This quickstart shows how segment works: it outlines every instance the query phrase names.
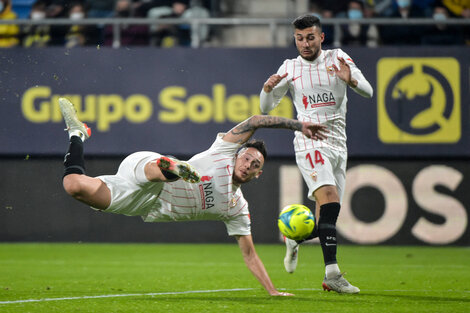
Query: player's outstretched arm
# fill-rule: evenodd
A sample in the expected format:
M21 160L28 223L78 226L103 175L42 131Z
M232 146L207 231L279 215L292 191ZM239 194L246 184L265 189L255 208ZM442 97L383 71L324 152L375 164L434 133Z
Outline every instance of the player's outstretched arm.
M223 138L225 141L243 144L244 143L249 140L255 131L259 128L272 128L289 129L295 131L299 131L309 138L316 140L325 140L327 131L326 126L309 122L301 122L296 120L275 116L259 115L255 115L237 125L228 132Z
M255 249L251 235L246 235L244 236L236 236L237 240L243 256L245 262L247 266L252 273L258 280L263 286L271 296L292 296L294 295L286 292L279 292L274 286L261 260L257 254Z
M339 68L334 64L332 65L337 76L342 80L349 86L357 93L364 97L369 98L373 97L373 90L370 84L360 72L356 73L357 77L356 78L352 77L350 65L341 57L338 57L340 68Z

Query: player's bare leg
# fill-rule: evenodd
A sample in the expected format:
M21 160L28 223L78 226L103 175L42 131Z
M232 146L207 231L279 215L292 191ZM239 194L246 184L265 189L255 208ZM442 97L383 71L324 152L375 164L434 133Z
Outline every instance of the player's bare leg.
M90 177L82 174L69 174L63 178L63 186L65 190L69 195L78 200L88 205L100 210L104 210L110 205L111 199L111 194L109 189L104 182L97 178Z
M109 205L111 201L111 194L109 189L100 179L90 177L85 175L85 169L83 153L83 142L91 137L91 130L86 124L81 122L77 117L76 110L71 102L65 98L59 98L59 106L66 125L66 130L69 136L69 148L64 160L64 166L63 187L67 193L76 199L84 203L99 209L106 209Z

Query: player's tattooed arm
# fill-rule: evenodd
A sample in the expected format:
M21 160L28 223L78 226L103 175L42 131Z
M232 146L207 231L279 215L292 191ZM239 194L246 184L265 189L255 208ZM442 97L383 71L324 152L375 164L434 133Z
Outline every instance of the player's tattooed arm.
M308 122L299 122L301 121L275 116L255 115L237 125L233 128L224 136L224 140L227 141L237 143L244 143L249 139L258 128L273 128L288 129L301 132L308 137L317 140L322 140L326 138L326 127L320 124L316 124Z

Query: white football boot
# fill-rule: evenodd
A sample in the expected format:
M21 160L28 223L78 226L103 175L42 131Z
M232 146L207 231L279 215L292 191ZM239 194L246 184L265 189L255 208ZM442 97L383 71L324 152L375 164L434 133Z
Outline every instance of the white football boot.
M69 132L69 137L76 136L80 137L83 142L91 136L91 129L84 123L83 123L78 119L76 111L72 103L68 99L64 98L59 98L59 106L63 117L67 127L65 130Z
M323 290L331 291L332 290L337 292L340 293L355 294L360 292L360 289L350 284L343 276L344 273L340 273L340 274L328 279L325 277L322 284Z
M286 255L284 259L284 264L285 268L288 273L293 273L297 267L298 257L299 244L294 240L284 237L286 246Z
M201 176L196 169L193 168L189 163L181 161L171 157L166 156L162 156L161 158L157 160L157 166L162 170L166 171L175 175L181 178L185 181L191 183L196 183L200 182Z

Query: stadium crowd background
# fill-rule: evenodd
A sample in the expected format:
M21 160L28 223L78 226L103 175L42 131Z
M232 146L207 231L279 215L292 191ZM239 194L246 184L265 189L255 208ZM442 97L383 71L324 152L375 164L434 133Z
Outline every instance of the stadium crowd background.
M339 27L325 25L324 30L326 37L325 46L364 46L373 47L391 45L470 45L470 24L461 25L449 24L445 22L448 18L466 19L470 20L470 0L309 0L305 0L309 12L325 19L345 18L351 21L347 24L343 24ZM151 18L155 19L178 18L241 17L245 14L254 17L262 15L247 11L247 1L223 0L0 0L0 19L14 19L38 21L46 19L67 18L78 21L88 18ZM5 48L18 46L29 47L64 46L68 47L97 45L108 46L116 46L113 40L113 25L73 25L34 23L25 25L17 24L0 24L0 47ZM191 43L191 26L186 24L154 25L137 24L139 25L121 25L119 46L189 47ZM225 46L221 37L225 36L220 27L203 25L200 30L199 36L205 46ZM372 18L390 18L403 19L404 24L384 25L355 23L355 21ZM409 18L425 18L434 20L436 24L409 25L405 22ZM256 0L260 7L278 6L281 1ZM270 17L290 17L288 12L284 11L284 15L273 13ZM267 15L272 10L266 9Z

